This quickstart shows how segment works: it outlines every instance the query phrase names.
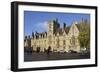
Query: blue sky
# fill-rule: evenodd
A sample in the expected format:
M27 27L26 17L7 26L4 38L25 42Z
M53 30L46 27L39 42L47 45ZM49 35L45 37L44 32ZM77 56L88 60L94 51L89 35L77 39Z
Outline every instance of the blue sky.
M31 35L32 31L34 32L38 31L36 32L42 32L47 31L47 21L52 20L57 18L59 23L60 23L61 28L62 27L64 22L68 25L65 26L70 26L74 20L75 21L80 22L82 18L85 19L90 20L90 14L86 14L72 13L65 13L51 12L44 12L30 11L24 11L24 36L29 35Z

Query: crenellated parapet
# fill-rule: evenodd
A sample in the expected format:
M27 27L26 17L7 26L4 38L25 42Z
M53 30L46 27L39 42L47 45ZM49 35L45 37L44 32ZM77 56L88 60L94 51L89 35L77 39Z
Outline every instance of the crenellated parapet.
M31 46L31 40L30 36L25 36L24 43L24 47L26 47L30 48Z
M36 33L32 32L32 39L40 39L47 38L47 32L41 32L43 33L34 32Z

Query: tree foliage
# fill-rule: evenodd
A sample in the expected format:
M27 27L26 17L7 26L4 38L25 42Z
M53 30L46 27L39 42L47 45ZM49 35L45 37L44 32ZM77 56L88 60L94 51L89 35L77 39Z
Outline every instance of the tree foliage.
M90 48L90 24L87 22L82 22L84 23L80 24L80 29L79 36L78 37L81 48Z

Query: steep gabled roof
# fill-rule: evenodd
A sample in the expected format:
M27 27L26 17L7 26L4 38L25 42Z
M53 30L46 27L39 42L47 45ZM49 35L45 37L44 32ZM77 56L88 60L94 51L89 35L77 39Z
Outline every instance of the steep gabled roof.
M81 28L80 24L75 24L77 27L80 32L80 26Z
M67 35L71 26L69 26L64 29L64 30L66 33Z
M62 35L63 33L63 29L61 27L58 32L59 32L59 35Z
M57 35L58 32L60 34L58 35L63 35L64 32L64 30L67 35L71 26L69 26L65 28L61 28L57 30L54 34Z

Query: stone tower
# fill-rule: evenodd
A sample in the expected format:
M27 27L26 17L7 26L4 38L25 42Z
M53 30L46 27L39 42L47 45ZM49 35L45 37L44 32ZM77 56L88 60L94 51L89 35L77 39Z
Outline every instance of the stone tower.
M60 24L58 23L58 19L54 19L56 20L52 20L48 22L48 33L47 31L48 35L47 34L48 38L48 46L51 46L52 44L53 37L54 35L60 27Z

